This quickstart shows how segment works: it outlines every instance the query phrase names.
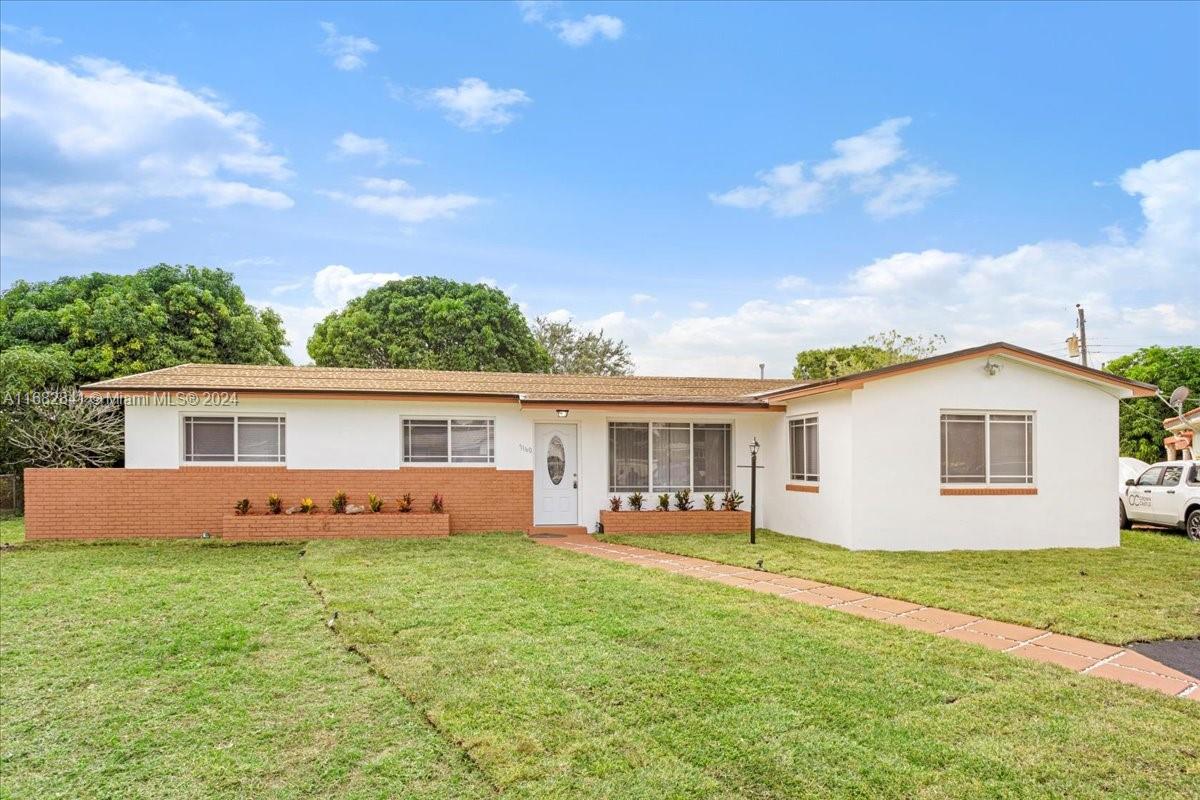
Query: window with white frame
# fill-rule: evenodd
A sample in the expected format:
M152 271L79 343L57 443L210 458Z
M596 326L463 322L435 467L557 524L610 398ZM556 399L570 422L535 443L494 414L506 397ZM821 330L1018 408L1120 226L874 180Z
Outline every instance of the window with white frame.
M239 416L187 416L183 417L184 433L184 463L284 463L286 459L286 419L282 416Z
M640 491L666 492L687 489L700 492L728 491L731 487L732 428L731 424L671 422L609 422L609 491L618 493Z
M792 481L816 482L820 481L819 456L819 434L818 419L816 415L812 415L789 420L790 452L790 475Z
M1024 412L979 412L956 411L941 413L941 483L946 484L1015 484L1032 485L1034 481L1033 456L1034 414Z
M402 462L407 463L472 463L487 464L494 463L494 419L480 419L442 418L438 419L408 418L402 420Z

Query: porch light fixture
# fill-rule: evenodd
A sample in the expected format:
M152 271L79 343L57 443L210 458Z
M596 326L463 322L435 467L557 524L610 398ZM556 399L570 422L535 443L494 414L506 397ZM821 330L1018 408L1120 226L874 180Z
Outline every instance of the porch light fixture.
M556 415L560 418L566 418L569 413L569 409L556 409Z
M760 444L755 436L749 446L750 452L752 457L756 456L760 448Z

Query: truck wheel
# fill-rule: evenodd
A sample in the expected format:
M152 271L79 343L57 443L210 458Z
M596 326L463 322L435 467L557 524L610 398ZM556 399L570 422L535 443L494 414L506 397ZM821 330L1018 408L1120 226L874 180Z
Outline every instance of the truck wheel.
M1119 520L1120 528L1124 530L1130 529L1131 525L1124 506L1123 502L1119 500L1118 502L1119 506Z
M1188 537L1194 541L1200 541L1200 508L1195 508L1188 513L1185 527Z

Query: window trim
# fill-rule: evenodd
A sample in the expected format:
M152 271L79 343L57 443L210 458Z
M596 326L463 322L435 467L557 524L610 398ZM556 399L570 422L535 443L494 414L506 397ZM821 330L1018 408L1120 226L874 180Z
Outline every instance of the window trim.
M401 415L399 419L399 468L430 468L467 467L494 468L496 464L496 429L495 418L490 416L450 415ZM407 450L407 422L444 423L446 431L446 460L409 460ZM458 460L454 459L452 435L454 423L475 422L485 422L489 434L488 438L489 454L486 459Z
M637 492L653 494L672 493L686 489L693 493L722 493L735 489L733 454L734 450L735 425L732 420L695 420L649 419L640 418L636 419L605 419L606 440L605 445L605 483L608 494L627 495ZM645 486L634 488L614 488L612 484L612 425L646 425L647 445L647 482ZM655 486L654 479L655 458L654 453L654 426L685 426L688 431L688 458L689 480L687 486L665 488ZM697 488L695 461L695 432L697 427L724 428L727 433L726 459L727 463L727 486L723 488Z
M998 490L1035 490L1038 486L1037 441L1037 413L1031 410L942 408L938 413L938 431L939 435L938 462L939 485L943 490L963 489L972 490L984 488ZM981 417L984 429L984 480L946 482L943 452L946 415ZM1029 429L1029 474L1025 481L1006 480L995 481L991 473L991 428L993 416L1026 416ZM1029 491L1012 491L1011 494L1037 494ZM1000 476L1010 478L1017 476ZM1006 424L1006 420L999 423Z
M278 467L287 465L287 433L288 423L287 414L283 412L260 412L240 413L234 412L184 412L179 415L179 464L183 467L231 466L246 467ZM188 460L189 419L217 419L232 418L234 426L233 445L234 449L233 458L229 460ZM238 451L239 437L238 427L242 419L249 421L254 420L277 420L277 425L280 430L281 451L276 460L240 460Z
M788 483L799 486L810 487L819 487L821 480L820 451L821 451L820 420L820 412L807 412L787 417L787 450L789 458ZM817 431L817 469L812 473L797 473L792 462L793 451L792 444L793 430L799 423L806 428L810 420ZM807 461L807 442L805 438L805 456ZM792 491L805 491L798 488Z

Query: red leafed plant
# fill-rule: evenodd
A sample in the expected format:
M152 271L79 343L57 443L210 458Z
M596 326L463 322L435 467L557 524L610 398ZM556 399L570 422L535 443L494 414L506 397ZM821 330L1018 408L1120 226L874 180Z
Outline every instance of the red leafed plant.
M444 513L445 510L444 505L444 497L440 494L435 494L431 500L430 507L430 511L433 513Z

